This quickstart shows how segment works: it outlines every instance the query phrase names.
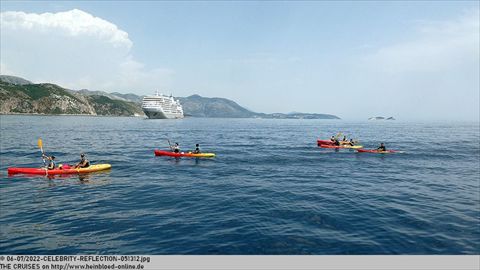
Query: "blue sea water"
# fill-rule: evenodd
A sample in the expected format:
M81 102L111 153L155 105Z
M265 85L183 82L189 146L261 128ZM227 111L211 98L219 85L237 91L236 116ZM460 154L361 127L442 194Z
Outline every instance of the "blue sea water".
M0 254L316 254L480 254L480 123L424 123L321 120L214 119L188 118L181 120L147 120L138 118L63 116L0 116L1 135L0 162ZM63 176L50 179L42 176L7 175L7 167L34 167L42 164L37 142L41 136L46 154L55 155L60 163L78 162L80 152L85 152L92 163L111 163L112 170L81 176ZM340 131L359 140L367 148L373 148L385 141L387 148L401 150L405 153L385 155L362 153L346 150L321 149L316 146L316 138L326 139ZM211 159L178 159L154 156L153 149L168 149L167 138L180 144L182 150L191 150L197 142L203 151L216 153L218 157Z

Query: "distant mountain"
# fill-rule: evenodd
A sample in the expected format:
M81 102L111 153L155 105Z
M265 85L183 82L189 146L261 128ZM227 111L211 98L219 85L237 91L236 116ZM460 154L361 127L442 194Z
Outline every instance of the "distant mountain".
M208 98L202 97L198 95L193 95L188 97L180 98L179 99L184 109L184 113L187 115L198 117L225 118L252 118L257 114L242 107L235 102L224 98Z
M327 114L305 113L301 113L295 112L287 114L279 113L266 114L253 112L239 105L235 102L224 98L208 98L197 95L193 95L185 98L178 98L183 106L185 114L196 117L228 118L256 118L279 119L341 119L334 115Z
M139 96L134 94L128 93L130 94L123 94L116 92L112 92L111 95L122 98L129 101L137 103L141 103L144 96Z
M82 89L77 91L73 90L70 90L84 95L91 96L95 96L93 95L100 96L105 96L113 100L117 100L128 101L128 100L113 94L110 94L106 92L102 91L93 91L86 89Z
M11 76L0 76L0 99L1 103L0 114L18 113L61 114L77 114L121 116L144 115L141 107L141 103L144 96L140 96L133 94L122 94L117 92L109 93L102 91L95 91L84 89L76 91L63 88L53 84L34 84L22 78ZM265 114L253 112L228 99L215 97L209 98L198 95L178 98L183 106L185 116L217 118L256 118L279 119L341 119L334 115L327 114L305 113L294 112L286 114L280 113Z
M29 81L19 77L6 75L0 75L0 81L6 82L11 84L20 85L31 84L33 83Z
M231 100L223 98L207 98L196 94L186 97L179 97L180 102L182 105L186 116L196 117L219 118L256 118L279 119L341 119L334 115L327 114L305 113L294 112L286 114L282 113L275 113L269 114L253 112L243 107ZM124 95L116 93L111 93L113 94L127 99L131 101L135 101L140 103L144 96L138 96L134 94L128 94Z

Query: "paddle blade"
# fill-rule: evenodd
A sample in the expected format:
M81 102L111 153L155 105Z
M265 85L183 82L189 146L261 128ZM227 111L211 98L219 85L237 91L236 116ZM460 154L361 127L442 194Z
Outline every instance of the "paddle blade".
M43 149L43 143L41 138L39 138L38 141L38 147L41 149Z

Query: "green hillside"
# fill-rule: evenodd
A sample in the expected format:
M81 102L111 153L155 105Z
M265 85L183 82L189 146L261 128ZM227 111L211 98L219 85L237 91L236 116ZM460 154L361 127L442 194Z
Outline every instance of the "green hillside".
M107 97L98 95L88 96L68 90L54 84L14 84L0 80L0 114L18 113L51 114L75 114L96 115L125 116L142 115L143 113L138 105L132 102L113 100Z

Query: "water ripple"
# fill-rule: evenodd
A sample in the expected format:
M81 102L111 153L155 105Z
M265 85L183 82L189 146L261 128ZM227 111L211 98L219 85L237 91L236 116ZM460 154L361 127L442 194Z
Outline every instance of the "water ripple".
M311 120L213 119L188 118L178 121L151 121L135 118L80 117L1 116L0 171L0 254L73 254L82 253L105 254L441 254L478 254L480 250L480 181L480 137L478 123L441 123L357 122ZM56 155L60 163L75 163L80 152L86 152L91 162L112 164L112 170L81 176L61 176L50 178L39 176L22 176L8 177L5 172L8 166L41 166L37 138L42 137L46 153ZM327 138L340 131L360 139L363 146L371 149L384 141L389 148L403 150L404 154L386 155L364 154L349 150L320 149L316 145L316 138ZM215 159L178 159L153 156L153 149L168 149L168 140L179 143L184 151L194 148L195 143L199 143L204 151L218 154Z

